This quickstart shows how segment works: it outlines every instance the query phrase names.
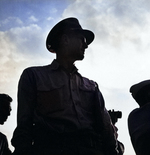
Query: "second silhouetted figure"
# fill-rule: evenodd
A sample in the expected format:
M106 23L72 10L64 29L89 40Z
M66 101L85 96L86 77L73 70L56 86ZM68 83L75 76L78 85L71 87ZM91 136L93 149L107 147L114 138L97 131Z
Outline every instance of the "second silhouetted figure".
M150 155L150 116L150 80L146 80L134 85L130 88L130 91L133 97L136 101L140 107L133 110L130 114L128 120L128 124L129 132L134 149L137 155Z

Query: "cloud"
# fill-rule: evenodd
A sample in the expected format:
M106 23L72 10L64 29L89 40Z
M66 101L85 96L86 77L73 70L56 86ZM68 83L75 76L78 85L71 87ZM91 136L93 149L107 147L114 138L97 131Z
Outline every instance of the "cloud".
M39 49L41 49L41 42L43 42L43 35L42 30L39 26L35 24L32 24L27 26L22 27L18 27L10 29L7 33L7 34L9 37L11 41L12 42L16 45L17 49L17 51L18 53L29 56L29 55L34 53L36 54L40 52Z
M57 13L59 11L55 8L53 8L49 11L51 11L51 13Z
M4 90L5 86L9 83L16 81L16 77L19 77L23 69L29 66L38 64L38 65L43 63L44 64L49 61L52 57L48 51L46 50L45 43L45 32L42 32L41 28L37 25L32 24L26 27L20 27L12 28L8 31L4 32L0 31L0 48L1 46L0 55L0 66L1 64L0 73L0 77L1 90Z
M37 22L39 20L34 16L33 15L29 17L29 20L32 22Z
M21 19L17 17L11 17L11 16L1 21L0 28L1 30L5 29L3 30L8 29L9 29L13 27L20 26L21 26L23 25L23 21Z
M47 20L50 21L54 19L52 17L48 17Z
M5 25L6 24L10 24L14 25L14 23L22 25L24 23L17 17L8 17L8 18L0 22ZM13 22L13 23L12 24L12 22Z
M5 90L7 83L9 83L9 84L15 80L16 79L16 75L18 75L18 71L20 70L21 63L19 62L17 54L17 50L18 50L15 44L13 44L13 43L7 34L7 32L0 32L0 44L1 48L0 53L0 67L1 65L0 72L0 80L1 90Z
M149 15L149 11L147 11L145 4L142 3L142 1L135 2L135 1L124 0L120 1L116 0L110 0L106 1L102 0L99 1L95 0L93 1L89 0L85 2L84 0L79 0L81 1L76 1L73 3L67 8L65 10L63 14L63 17L73 16L78 18L80 21L84 28L88 28L92 30L93 30L96 35L96 39L97 43L100 42L106 45L112 46L115 48L119 47L121 48L123 43L127 42L131 42L133 46L134 46L136 50L139 50L139 45L144 44L145 38L143 38L142 34L147 34L147 30L143 28L149 24L149 20L148 15ZM88 12L87 10L88 7Z

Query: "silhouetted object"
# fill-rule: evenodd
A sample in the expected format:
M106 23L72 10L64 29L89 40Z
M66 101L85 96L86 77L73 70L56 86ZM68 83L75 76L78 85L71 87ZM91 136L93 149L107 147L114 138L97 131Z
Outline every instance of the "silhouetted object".
M14 154L25 155L31 154L40 155L98 155L117 155L116 137L114 127L111 122L110 117L106 109L102 95L98 88L98 85L93 81L81 76L74 64L75 60L83 60L85 50L94 39L94 34L92 31L83 29L76 18L68 18L61 21L53 27L48 36L46 42L46 46L49 51L56 54L56 58L50 65L38 67L32 67L25 69L19 81L18 94L18 102L17 127L14 132L12 140L12 144L15 148Z
M111 118L113 124L115 125L115 123L119 120L117 119L122 118L122 112L120 111L109 110L108 112Z
M114 108L113 110L109 110L108 112L112 121L113 125L115 126L115 125L120 117L121 119L122 117L122 112L120 111L114 111ZM117 140L118 146L119 155L123 155L124 153L125 148L124 147L123 143ZM117 133L118 129L117 127L116 127L117 132L116 130Z
M133 110L130 114L128 118L128 123L129 133L131 138L132 144L137 155L150 155L150 80L146 80L134 85L130 88L130 91L133 97L140 107Z
M0 124L3 125L4 123L7 119L7 118L10 114L11 109L10 102L12 102L12 98L6 94L0 94ZM6 136L2 133L0 131L0 155L10 155L11 153L11 152L8 146L8 142Z

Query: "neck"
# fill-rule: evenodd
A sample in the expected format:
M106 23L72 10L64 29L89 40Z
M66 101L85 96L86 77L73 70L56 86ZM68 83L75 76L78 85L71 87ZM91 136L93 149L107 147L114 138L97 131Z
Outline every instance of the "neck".
M62 59L61 57L61 60L58 56L56 59L57 61L60 65L61 66L64 68L66 69L64 70L67 70L70 74L74 66L74 61L72 61L66 58L67 59Z

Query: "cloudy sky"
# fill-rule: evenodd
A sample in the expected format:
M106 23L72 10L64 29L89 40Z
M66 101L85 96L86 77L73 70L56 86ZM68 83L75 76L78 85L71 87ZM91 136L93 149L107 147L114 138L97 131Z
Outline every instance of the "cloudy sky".
M149 62L150 54L150 1L148 0L68 0L35 0L31 1L27 0L0 0L0 67L0 93L7 93L13 98L11 115L6 123L1 127L1 131L7 135L9 142L16 125L17 97L17 89L18 81L22 72L26 67L44 65L49 64L55 58L55 54L52 54L47 51L45 45L45 40L50 29L59 21L67 17L74 17L78 18L83 28L92 30L95 34L95 40L86 51L85 58L83 61L76 62L76 66L79 68L79 72L84 76L97 82L104 97L107 109L112 109L122 111L123 115L116 125L119 130L119 140L125 144L125 155L133 155L135 154L133 150L128 132L127 121L128 116L131 111L138 106L129 93L129 88L134 84L143 80L149 79L150 75L150 60ZM13 150L12 146L9 147Z

